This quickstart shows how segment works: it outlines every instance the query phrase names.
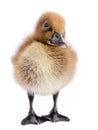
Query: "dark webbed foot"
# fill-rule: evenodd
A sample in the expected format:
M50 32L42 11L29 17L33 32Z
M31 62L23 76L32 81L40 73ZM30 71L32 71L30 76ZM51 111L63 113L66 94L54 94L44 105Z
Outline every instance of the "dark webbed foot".
M23 125L32 124L37 124L35 125L43 123L46 121L47 121L47 119L43 117L40 117L35 114L29 114L27 117L22 120L21 124Z
M43 116L41 117L46 118L46 120L53 122L64 121L70 121L70 119L69 118L58 113L57 108L57 102L58 94L60 93L57 93L53 95L54 106L53 106L52 110L51 110L49 115Z
M36 115L33 109L32 104L34 97L35 96L28 93L28 96L30 108L28 116L22 120L21 124L23 125L32 124L37 124L35 125L43 123L46 121L47 121L47 119L43 117L40 117Z
M56 111L55 113L55 111L51 111L49 115L43 116L45 118L49 121L53 122L64 121L69 121L71 120L67 117L60 114Z

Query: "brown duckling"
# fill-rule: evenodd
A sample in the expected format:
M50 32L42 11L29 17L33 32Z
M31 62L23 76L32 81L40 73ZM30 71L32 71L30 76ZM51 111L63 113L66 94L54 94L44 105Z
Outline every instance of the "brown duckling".
M72 78L74 74L77 58L75 51L64 42L65 36L65 22L62 16L56 13L52 12L45 12L39 19L34 32L32 35L25 40L18 50L16 54L13 58L14 72L15 78L20 85L27 91L29 100L30 108L28 116L24 119L23 118L22 123L23 125L28 124L38 124L42 123L46 121L50 121L54 122L61 121L69 121L69 118L58 113L57 106L57 99L60 89L67 85L67 84ZM42 95L53 95L54 106L53 107L49 115L44 116L40 117L36 115L32 106L33 101L34 97L35 94Z

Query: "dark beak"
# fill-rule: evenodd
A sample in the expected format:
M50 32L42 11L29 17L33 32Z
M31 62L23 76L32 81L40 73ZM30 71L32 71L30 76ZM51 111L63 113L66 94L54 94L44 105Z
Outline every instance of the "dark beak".
M57 46L60 46L64 48L68 46L67 45L64 41L62 35L62 34L55 32L54 33L51 38L50 41L52 43Z

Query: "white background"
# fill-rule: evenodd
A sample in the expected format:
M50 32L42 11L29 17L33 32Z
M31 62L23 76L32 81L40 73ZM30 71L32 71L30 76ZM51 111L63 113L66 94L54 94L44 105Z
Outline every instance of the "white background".
M35 129L46 130L55 129L59 130L63 129L68 130L98 130L98 5L97 0L0 0L0 129L7 130L31 130ZM44 11L53 11L57 12L62 15L63 15L66 20L67 24L66 30L67 34L67 39L72 45L75 49L77 53L78 57L78 61L77 70L76 74L73 80L68 86L61 90L58 101L58 106L59 112L69 117L72 120L68 123L64 122L55 123L47 122L37 126L35 125L21 126L20 121L27 115L29 106L28 105L28 101L26 93L15 81L13 77L13 67L11 62L11 58L24 38L34 30L34 26L37 19ZM48 114L49 110L51 109L53 104L51 96L36 96L34 103L34 108L37 114L41 115L42 114Z

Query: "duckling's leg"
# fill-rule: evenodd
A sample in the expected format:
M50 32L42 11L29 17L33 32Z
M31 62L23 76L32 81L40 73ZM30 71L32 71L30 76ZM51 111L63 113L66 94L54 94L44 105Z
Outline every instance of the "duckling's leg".
M48 119L48 121L56 122L61 121L70 121L70 119L69 118L58 113L57 106L57 102L58 94L60 93L57 93L53 95L54 106L53 106L52 110L51 110L49 115L43 116L44 117Z
M33 109L32 104L34 99L34 95L32 95L28 93L28 97L29 101L30 109L27 117L23 119L21 123L22 125L31 124L40 124L46 121L48 120L43 117L40 117L36 115Z

